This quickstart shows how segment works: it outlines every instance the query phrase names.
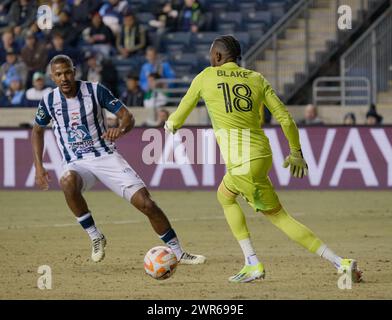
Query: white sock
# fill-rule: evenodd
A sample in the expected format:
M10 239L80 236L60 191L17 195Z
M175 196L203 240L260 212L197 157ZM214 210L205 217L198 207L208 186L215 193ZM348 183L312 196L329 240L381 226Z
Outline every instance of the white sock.
M183 253L183 250L181 246L177 237L175 237L166 243L173 252L175 255L178 261L180 260Z
M245 264L248 265L255 265L259 263L259 261L257 257L251 242L250 238L245 238L247 239L239 240L239 243L243 252L245 259Z
M322 245L317 251L316 253L321 257L331 262L337 269L339 268L341 264L342 258L338 256L330 249L325 245Z
M84 230L88 231L87 232L91 240L93 240L97 238L101 238L102 236L102 234L98 228L94 225Z
M77 217L77 221L83 226L83 221L87 220L88 218L91 222L93 224L88 227L83 227L84 229L88 234L91 240L102 237L102 234L98 228L96 227L91 215L91 213L87 213L80 217Z

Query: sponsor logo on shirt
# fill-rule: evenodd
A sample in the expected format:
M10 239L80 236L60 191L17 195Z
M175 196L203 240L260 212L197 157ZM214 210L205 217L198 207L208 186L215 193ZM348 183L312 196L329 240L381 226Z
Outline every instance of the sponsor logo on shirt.
M68 142L72 149L75 154L79 155L95 151L94 150L94 143L85 125L76 123L74 123L67 129L68 137Z

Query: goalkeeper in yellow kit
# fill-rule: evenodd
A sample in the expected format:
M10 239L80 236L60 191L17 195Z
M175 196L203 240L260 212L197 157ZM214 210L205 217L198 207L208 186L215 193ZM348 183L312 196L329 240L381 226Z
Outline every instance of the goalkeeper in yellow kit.
M310 251L330 261L341 272L351 273L353 282L361 281L361 273L357 268L357 262L352 259L342 259L332 251L306 227L291 217L282 206L268 176L272 163L272 152L268 140L261 127L261 109L263 102L281 126L290 146L290 155L286 157L283 166L289 167L292 175L298 179L308 174L308 168L302 154L298 130L293 119L268 82L261 74L238 66L237 62L241 55L240 43L232 36L227 35L215 38L210 50L210 66L196 76L176 111L171 115L165 125L166 130L175 133L184 123L186 119L202 97L205 102L215 134L228 170L218 188L217 197L224 211L226 219L244 254L245 266L235 275L228 279L232 282L248 282L265 276L264 266L258 259L252 245L244 214L236 199L239 194L258 212L262 212L269 220L289 237Z

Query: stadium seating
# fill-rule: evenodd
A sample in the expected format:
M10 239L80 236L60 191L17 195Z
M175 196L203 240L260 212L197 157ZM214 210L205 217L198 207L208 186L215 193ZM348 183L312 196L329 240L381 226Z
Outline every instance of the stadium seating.
M161 55L169 60L178 77L188 76L196 74L209 65L209 53L211 42L218 36L222 34L233 34L238 37L245 51L263 35L285 12L295 1L289 0L245 0L241 1L231 0L199 0L203 10L206 22L205 27L197 33L185 32L171 32L159 37L155 28L150 26L149 22L156 18L155 13L164 4L166 0L128 0L129 7L135 12L138 21L147 31L148 45L160 44L159 49ZM118 74L119 82L117 86L119 90L124 89L124 77L131 72L137 74L143 62L143 57L124 59L118 58L113 47L111 60ZM80 53L88 50L89 45L80 39L78 48Z

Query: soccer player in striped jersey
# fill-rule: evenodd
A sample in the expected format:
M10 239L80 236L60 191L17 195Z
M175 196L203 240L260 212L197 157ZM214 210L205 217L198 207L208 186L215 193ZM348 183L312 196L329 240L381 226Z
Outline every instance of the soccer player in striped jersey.
M358 271L356 261L352 259L342 259L326 246L313 232L290 216L281 204L268 176L272 163L272 152L269 141L261 127L261 109L263 102L280 124L290 146L290 155L284 160L284 167L290 167L291 174L297 178L301 178L307 174L307 165L302 154L298 130L293 119L268 82L260 73L240 67L237 63L241 55L241 48L238 40L229 35L219 37L213 42L210 52L210 66L195 77L189 89L176 110L169 118L165 125L166 129L174 133L181 127L199 100L203 98L210 117L221 152L227 167L227 171L217 193L218 200L222 207L228 223L242 250L245 258L245 266L235 275L228 279L232 282L248 282L265 276L264 265L259 260L252 245L244 214L236 199L239 194L251 205L256 212L262 212L269 220L289 237L310 251L317 254L331 262L337 269L343 272L351 273L354 282L359 282L362 274Z
M129 132L134 127L134 119L132 115L119 99L115 98L110 91L100 84L75 80L75 69L72 61L67 55L57 55L50 62L51 78L57 86L52 92L45 95L40 102L36 113L35 122L32 132L32 142L34 161L36 171L35 176L36 183L43 191L48 189L49 176L43 165L42 159L44 144L44 128L52 121L53 129L57 143L63 157L63 173L60 180L60 184L65 196L66 202L80 224L88 234L92 242L92 252L91 257L94 262L100 262L105 255L106 238L96 226L89 208L82 194L93 186L97 180L101 182L114 192L125 199L148 217L154 230L159 236L173 251L180 263L187 264L197 264L204 263L205 256L189 254L183 250L174 230L165 214L152 199L144 183L133 169L117 151L114 141ZM117 115L120 123L119 128L107 128L105 114L103 108Z

